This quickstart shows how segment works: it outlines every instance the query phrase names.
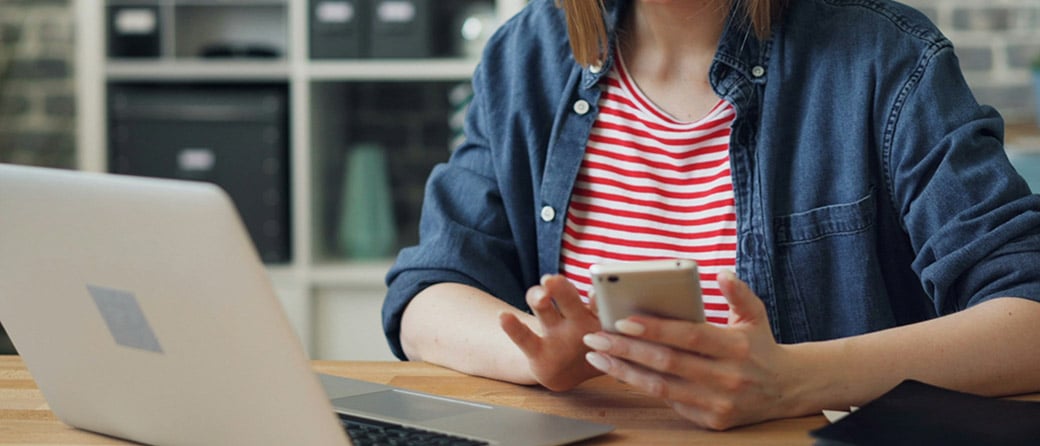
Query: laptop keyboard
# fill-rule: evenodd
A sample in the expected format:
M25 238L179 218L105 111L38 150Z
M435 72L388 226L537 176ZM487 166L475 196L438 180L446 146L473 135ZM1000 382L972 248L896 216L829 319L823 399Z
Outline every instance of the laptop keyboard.
M490 443L445 434L437 433L400 425L361 418L339 413L339 417L341 422L355 446L381 445L438 445L464 446L479 445L486 445Z

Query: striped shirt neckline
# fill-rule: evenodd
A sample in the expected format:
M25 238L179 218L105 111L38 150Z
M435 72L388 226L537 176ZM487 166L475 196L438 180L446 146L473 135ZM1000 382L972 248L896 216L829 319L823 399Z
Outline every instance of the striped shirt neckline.
M734 269L736 253L736 217L729 159L729 138L735 110L723 99L702 118L693 122L681 122L660 109L642 93L626 73L621 58L604 80L597 118L590 135L568 209L561 248L561 272L573 282L586 300L591 286L587 267L596 262L673 258L693 259L698 263L708 322L726 324L729 308L718 287L716 276L723 269Z

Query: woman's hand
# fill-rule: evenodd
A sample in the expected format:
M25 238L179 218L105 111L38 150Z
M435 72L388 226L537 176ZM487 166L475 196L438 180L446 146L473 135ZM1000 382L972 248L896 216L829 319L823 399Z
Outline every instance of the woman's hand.
M773 418L793 415L787 407L795 363L784 348L776 343L771 332L764 306L757 296L731 272L722 272L718 278L719 284L730 305L731 313L727 327L640 316L634 316L618 322L617 327L624 335L602 332L586 335L584 342L596 351L587 354L587 360L598 369L651 395L663 399L682 416L705 428L720 430Z
M590 378L601 374L584 359L589 350L583 343L583 336L601 329L600 323L593 307L582 302L577 289L561 274L542 277L541 285L530 288L526 295L527 302L534 314L526 323L511 313L500 313L500 326L528 358L532 378L545 387L554 391L568 390Z

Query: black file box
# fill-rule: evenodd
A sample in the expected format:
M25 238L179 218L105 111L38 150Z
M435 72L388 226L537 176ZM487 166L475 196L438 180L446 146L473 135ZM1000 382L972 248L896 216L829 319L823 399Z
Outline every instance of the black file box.
M370 14L371 24L370 56L374 58L425 58L432 56L431 32L433 17L432 4L430 0L374 0Z
M310 27L309 34L310 58L317 59L359 58L365 57L368 51L369 23L369 12L368 7L371 0L309 0L309 23Z
M158 5L134 5L109 6L107 10L108 16L107 28L108 48L108 57L113 58L159 58L161 50L161 19Z
M286 85L112 84L109 89L110 133L109 170L115 173L155 177L195 180L214 183L226 190L234 202L264 263L283 263L291 260L289 169L287 119L288 96Z

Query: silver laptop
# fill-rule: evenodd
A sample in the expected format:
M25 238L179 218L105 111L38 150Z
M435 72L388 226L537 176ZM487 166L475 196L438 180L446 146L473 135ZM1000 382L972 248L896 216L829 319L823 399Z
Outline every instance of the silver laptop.
M199 183L0 165L0 318L54 413L67 424L91 431L151 444L278 445L350 445L337 413L444 433L494 444L563 444L611 432L612 426L511 408L457 400L349 379L315 374L277 299L266 272L229 198L216 186Z

